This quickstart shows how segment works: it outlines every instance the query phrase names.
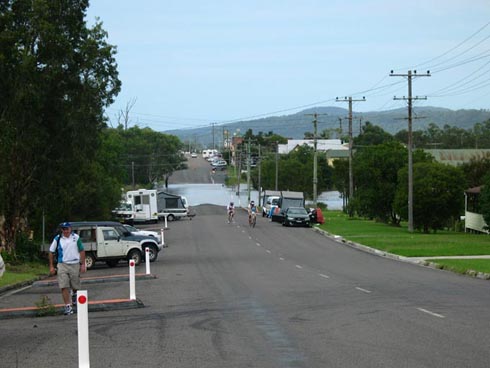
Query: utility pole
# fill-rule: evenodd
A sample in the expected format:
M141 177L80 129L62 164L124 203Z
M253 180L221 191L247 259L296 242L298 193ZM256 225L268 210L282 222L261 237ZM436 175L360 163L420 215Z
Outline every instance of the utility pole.
M262 192L261 183L261 146L262 145L258 144L258 193L258 203L260 206L261 202L261 190Z
M408 104L408 144L407 142L408 150L408 231L413 233L413 166L412 149L413 145L412 132L412 100L426 100L428 97L412 97L412 81L413 77L425 76L427 77L431 76L429 71L425 74L417 75L416 69L413 73L410 69L407 74L394 74L392 69L389 76L399 76L408 78L408 97L397 98L395 95L394 100L407 100Z
M276 145L275 162L275 191L278 191L278 143L279 145L278 141L276 141Z
M337 96L336 101L339 102L348 102L349 113L348 117L349 125L348 129L349 139L349 185L348 202L352 201L354 191L353 178L353 169L352 165L353 157L353 145L352 122L352 102L362 102L366 101L365 97L355 100L350 97L345 97L344 100L340 100Z
M314 152L313 173L313 203L316 209L317 206L318 176L317 172L318 170L318 161L317 140L317 125L318 121L317 119L319 114L315 113L313 114L305 114L308 116L313 116L314 134ZM328 115L326 114L320 114L323 115Z
M135 178L134 165L134 161L132 161L132 185L134 191L135 189Z
M212 125L212 147L214 151L215 148L215 123L210 124Z

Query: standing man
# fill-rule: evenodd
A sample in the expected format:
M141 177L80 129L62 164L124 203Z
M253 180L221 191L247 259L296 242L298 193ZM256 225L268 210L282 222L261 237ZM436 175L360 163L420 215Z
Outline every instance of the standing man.
M76 303L76 293L81 287L80 276L80 272L86 272L85 259L85 253L82 242L77 234L71 232L71 225L68 221L61 224L62 234L55 237L49 248L49 262L50 272L53 276L56 272L54 265L54 254L57 253L57 276L58 282L62 295L65 306L64 314L67 315L73 314L73 308L72 304ZM72 291L72 298L70 298L70 288Z
M2 277L5 270L5 264L3 259L1 255L1 252L0 254L0 277ZM0 253L2 250L2 246L0 246Z

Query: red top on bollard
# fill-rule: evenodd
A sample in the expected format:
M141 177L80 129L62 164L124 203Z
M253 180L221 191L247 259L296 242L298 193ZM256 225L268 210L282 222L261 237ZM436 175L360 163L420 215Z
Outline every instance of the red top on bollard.
M82 295L78 297L78 301L80 304L84 304L88 301L87 300L86 296Z
M145 248L145 251L148 252L151 250L149 248Z
M135 266L135 262L134 261L130 261L130 266L133 267Z

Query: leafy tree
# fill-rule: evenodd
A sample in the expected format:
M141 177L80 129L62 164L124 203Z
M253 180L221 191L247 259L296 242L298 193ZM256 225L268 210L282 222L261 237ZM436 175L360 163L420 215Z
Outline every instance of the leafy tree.
M390 222L393 224L399 224L399 218L393 208L393 204L398 183L397 176L398 170L407 165L407 151L405 147L399 143L392 141L391 142L374 146L370 146L360 150L356 153L353 163L355 187L354 198L355 208L360 215L371 218L375 218L384 222Z
M486 224L487 224L487 228L490 224L490 174L488 174L484 177L483 181L483 185L480 194L480 206L481 212ZM487 230L489 230L488 227Z
M126 184L132 184L133 170L134 168L134 174L135 182L146 186L150 186L160 180L166 183L174 171L185 168L184 162L186 161L180 151L183 147L182 142L175 136L153 131L150 127L142 129L136 126L124 131L121 126L116 130L125 144L122 156L122 162L128 174Z
M354 146L368 146L377 145L392 141L394 139L392 135L384 131L381 127L374 125L367 121L362 128L361 134L353 139Z
M340 192L343 199L343 205L345 209L346 204L346 200L348 196L349 182L349 161L346 159L337 159L333 161L332 174L332 180L333 188Z
M4 217L0 233L0 238L10 252L15 250L16 238L28 226L40 229L41 218L38 213L45 210L49 226L63 219L73 218L83 215L78 212L87 201L87 188L105 188L105 176L99 173L103 165L97 158L100 147L99 134L105 126L102 109L111 104L120 87L115 59L115 48L106 42L107 35L99 22L89 29L84 20L89 1L53 0L8 0L0 2L0 125L2 129L0 136L0 147L2 179L0 183L0 210ZM96 202L95 195L102 195L97 191L89 193Z
M279 175L278 180L278 190L288 190L304 192L307 196L312 197L313 189L313 157L314 153L313 148L304 145L286 155L279 155L278 170ZM317 178L318 180L317 187L318 193L330 189L332 185L331 170L328 166L326 160L319 155L318 162ZM261 183L264 188L275 188L275 155L268 155L262 162L262 179ZM252 174L252 178L256 187L258 182L258 171L256 168Z
M461 167L464 173L467 182L466 187L474 187L482 185L484 178L490 171L490 154L481 158L472 158L469 163L464 163Z
M463 207L463 193L465 186L465 181L462 170L458 168L434 162L420 162L413 165L413 196L414 200L413 207L414 228L428 232L432 230L442 229L459 217ZM396 211L403 219L407 219L408 209L408 179L408 172L407 168L402 168L398 174L398 181L399 183L395 197L394 207Z

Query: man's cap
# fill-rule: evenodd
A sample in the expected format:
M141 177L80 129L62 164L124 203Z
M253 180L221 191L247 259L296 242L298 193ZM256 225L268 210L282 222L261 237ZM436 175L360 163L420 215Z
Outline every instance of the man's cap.
M71 226L70 222L64 222L59 226L62 228L71 228Z

